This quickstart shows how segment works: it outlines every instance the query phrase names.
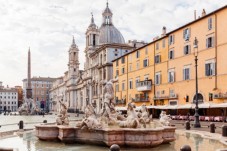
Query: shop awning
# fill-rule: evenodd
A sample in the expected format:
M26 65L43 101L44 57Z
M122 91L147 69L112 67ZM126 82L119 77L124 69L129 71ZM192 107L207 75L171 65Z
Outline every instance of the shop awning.
M115 107L115 109L119 111L123 110L127 110L127 108L125 107Z
M219 103L215 104L213 104L209 107L212 108L227 108L227 103Z
M210 103L202 103L197 105L199 106L197 107L202 108L209 108L213 105Z
M190 109L194 108L195 105L193 104L185 104L183 105L178 105L178 109Z

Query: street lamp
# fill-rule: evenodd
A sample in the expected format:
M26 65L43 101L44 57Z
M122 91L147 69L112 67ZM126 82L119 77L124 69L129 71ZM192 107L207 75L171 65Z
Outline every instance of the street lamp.
M196 95L195 100L196 98L195 102L196 100L195 104L196 103L195 109L195 113L194 117L195 115L195 120L194 127L196 128L200 128L201 126L199 120L199 116L198 109L199 111L198 104L198 77L197 68L198 64L197 66L198 57L197 59L198 55L198 41L196 37L195 36L194 45L194 49L195 53L194 51L195 61L195 73L196 79L195 77L196 87Z

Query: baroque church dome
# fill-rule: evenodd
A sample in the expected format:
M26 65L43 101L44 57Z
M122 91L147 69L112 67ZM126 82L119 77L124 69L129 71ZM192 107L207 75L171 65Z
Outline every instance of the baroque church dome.
M99 43L99 45L113 43L117 43L124 44L125 42L124 38L118 29L113 25L112 20L112 15L113 15L111 11L108 6L108 1L105 9L103 13L102 14L103 18L103 22L99 30L100 30Z

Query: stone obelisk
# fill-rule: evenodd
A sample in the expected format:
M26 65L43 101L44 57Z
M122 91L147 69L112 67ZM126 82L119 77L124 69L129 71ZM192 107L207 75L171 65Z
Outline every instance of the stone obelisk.
M27 81L27 85L28 83L26 91L26 97L27 99L31 99L32 97L31 81L31 58L30 53L30 49L29 47L28 56L28 68Z

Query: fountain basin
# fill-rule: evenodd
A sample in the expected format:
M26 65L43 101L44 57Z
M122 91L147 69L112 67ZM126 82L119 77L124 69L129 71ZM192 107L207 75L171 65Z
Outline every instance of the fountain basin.
M77 127L66 126L48 125L36 125L36 135L39 139L47 141L58 140L59 140L66 143L81 143L90 144L103 145L110 146L114 144L117 144L121 146L140 147L152 147L157 146L163 143L168 143L176 140L175 136L175 132L176 128L174 127L167 127L139 129L125 128L107 128L90 130L86 129L81 129Z

